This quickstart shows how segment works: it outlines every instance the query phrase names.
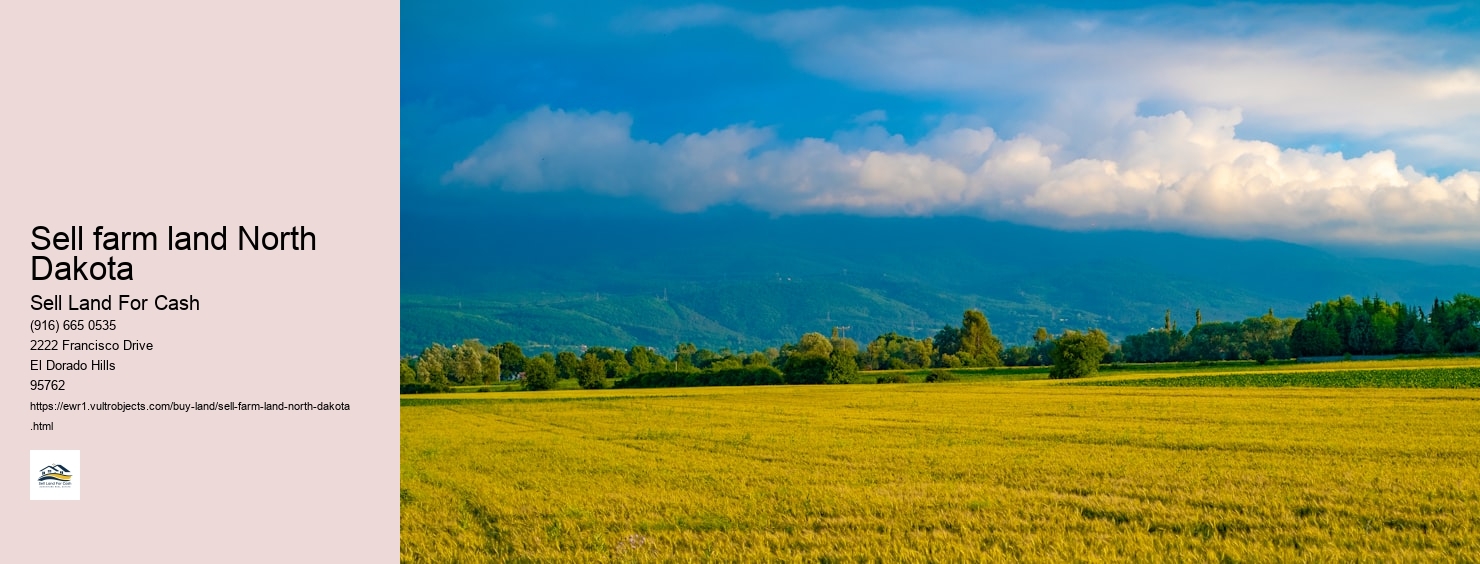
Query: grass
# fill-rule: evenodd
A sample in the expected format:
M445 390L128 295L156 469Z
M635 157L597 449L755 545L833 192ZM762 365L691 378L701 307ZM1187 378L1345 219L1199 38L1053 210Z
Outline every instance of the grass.
M943 369L955 375L962 381L996 381L1001 382L1010 381L1048 379L1049 367L995 367L993 368L965 368ZM865 371L861 373L860 381L870 383L875 382L876 378L883 375L902 374L909 378L911 382L919 383L924 381L931 371L941 369L898 369L893 370Z
M1480 390L1458 389L1086 386L981 378L938 384L614 390L416 396L402 400L402 559L409 562L556 561L1184 561L1391 561L1480 559L1480 397ZM1316 374L1374 370L1373 362L1273 367L1262 373L1241 369L1221 378L1255 374ZM1381 364L1397 371L1470 370L1475 362L1397 361ZM1096 380L1177 379L1208 376L1190 371L1124 372Z

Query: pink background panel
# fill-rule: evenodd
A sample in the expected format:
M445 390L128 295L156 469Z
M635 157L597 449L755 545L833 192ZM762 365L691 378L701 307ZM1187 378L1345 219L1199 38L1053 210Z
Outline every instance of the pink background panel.
M0 498L8 531L5 561L287 561L366 562L398 559L398 410L395 392L398 333L398 3L383 1L142 2L12 2L0 9L0 215L0 336ZM132 261L135 281L31 281L31 229L37 225L149 231L230 229L232 251L49 251L51 257ZM97 412L39 414L28 410L29 401L85 402L332 401L351 403L350 412L241 413ZM29 319L117 319L120 331L60 337L150 341L154 352L31 353ZM30 295L104 296L118 294L196 296L201 312L117 311L91 315L32 312ZM81 502L30 502L29 449L81 449L86 479ZM118 371L69 374L66 393L30 392L29 378L28 359L113 359ZM234 251L238 224L285 230L301 224L317 234L314 252ZM53 432L30 432L32 421L54 421Z

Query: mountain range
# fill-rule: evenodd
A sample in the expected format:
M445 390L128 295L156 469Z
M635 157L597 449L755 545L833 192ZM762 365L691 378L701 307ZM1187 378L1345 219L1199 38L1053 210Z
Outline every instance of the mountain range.
M1210 239L1167 233L1112 231L1059 231L963 217L885 218L822 215L773 217L737 208L688 214L563 214L554 209L529 213L402 212L401 352L412 353L431 343L477 338L486 343L513 341L534 350L643 344L670 351L680 341L711 348L753 349L779 345L812 331L829 333L834 326L862 344L887 331L927 338L946 323L958 324L964 308L981 308L1004 343L1027 343L1038 326L1051 330L1101 328L1114 339L1162 325L1166 310L1185 327L1200 309L1204 320L1235 320L1272 310L1281 317L1300 317L1313 302L1348 295L1370 295L1421 305L1462 292L1480 294L1480 267L1353 256L1279 241Z

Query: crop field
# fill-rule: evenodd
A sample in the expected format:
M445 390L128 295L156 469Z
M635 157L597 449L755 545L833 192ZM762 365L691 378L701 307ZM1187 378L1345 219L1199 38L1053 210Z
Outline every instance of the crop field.
M1356 383L1387 374L1417 382L1475 381L1475 360L1284 366L1255 370L1118 371L1099 378L1122 386L1086 386L1055 381L982 378L936 383L486 393L405 397L402 401L401 556L406 562L563 561L1374 561L1480 561L1480 388L1319 387L1340 377ZM1294 387L1162 386L1149 383L1202 378L1274 378L1278 374Z

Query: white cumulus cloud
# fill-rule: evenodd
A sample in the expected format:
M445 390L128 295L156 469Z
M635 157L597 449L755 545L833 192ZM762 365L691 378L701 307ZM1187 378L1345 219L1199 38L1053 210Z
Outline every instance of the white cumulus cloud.
M1151 102L1182 110L1200 107L1243 108L1248 125L1294 137L1316 135L1350 136L1403 150L1411 162L1440 167L1476 166L1480 139L1480 37L1424 26L1441 8L1418 9L1396 6L1267 6L1232 4L1201 8L1170 6L1108 11L1044 11L986 16L935 9L863 10L844 8L752 13L709 5L643 14L634 29L670 31L682 26L732 26L788 49L799 68L863 88L991 104L995 98L1014 97L1038 106L1036 117L1046 129L1070 126L1065 121L1105 104L1129 105Z
M1292 149L1235 136L1241 111L1208 109L1154 116L1123 115L1095 139L1078 139L1076 152L1025 134L1003 139L990 127L944 126L912 144L874 124L827 139L779 140L770 129L741 124L702 133L678 134L660 142L634 139L628 114L539 109L516 119L446 173L443 181L515 191L573 190L650 197L677 211L692 211L723 203L738 203L773 213L845 212L872 215L971 215L1059 228L1080 229L1128 228L1167 230L1220 236L1272 237L1305 242L1472 242L1480 239L1480 174L1466 170L1441 178L1399 165L1393 151L1379 151L1353 157L1311 149Z

